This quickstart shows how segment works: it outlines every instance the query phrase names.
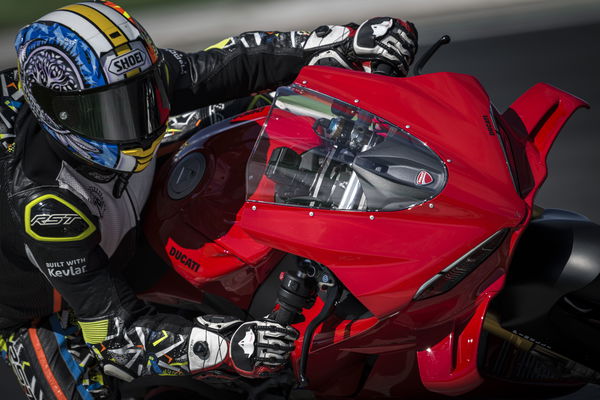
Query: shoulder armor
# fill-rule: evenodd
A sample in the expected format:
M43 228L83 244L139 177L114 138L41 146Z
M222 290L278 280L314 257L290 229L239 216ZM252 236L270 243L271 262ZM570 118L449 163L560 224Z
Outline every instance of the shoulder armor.
M15 134L14 129L14 123L19 110L23 104L24 100L22 91L18 88L18 72L16 68L0 71L0 150L12 152L13 148Z
M79 208L71 202L58 194L42 194L27 203L24 208L24 221L26 233L37 241L52 242L66 242L79 241L88 237L96 231L96 227L89 217Z

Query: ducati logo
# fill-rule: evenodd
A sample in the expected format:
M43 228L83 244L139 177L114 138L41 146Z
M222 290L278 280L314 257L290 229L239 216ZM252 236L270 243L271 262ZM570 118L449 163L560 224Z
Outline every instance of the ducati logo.
M433 182L433 178L430 173L426 172L428 171L421 170L417 176L416 180L416 184L421 186L430 184Z
M31 226L37 225L44 226L70 225L74 222L82 219L79 215L75 214L41 214L33 217L30 221Z

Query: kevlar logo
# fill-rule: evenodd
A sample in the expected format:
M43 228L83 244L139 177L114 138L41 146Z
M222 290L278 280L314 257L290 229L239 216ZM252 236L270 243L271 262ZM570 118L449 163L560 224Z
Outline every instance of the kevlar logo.
M416 184L421 186L430 184L433 182L433 178L430 173L426 172L428 171L421 170L417 176L416 180Z
M141 50L137 49L135 50L115 58L111 61L108 70L114 74L123 74L143 66L146 60L145 54Z
M41 226L47 226L66 225L70 225L74 222L82 219L79 215L75 214L40 214L33 217L30 222L30 226L40 225Z
M183 265L195 272L198 272L200 264L191 259L190 257L174 247L175 246L171 246L169 253L170 256L181 263Z
M51 262L46 262L46 267L48 271L48 275L51 277L56 278L70 277L83 274L87 271L87 261L85 257L81 258L63 261Z

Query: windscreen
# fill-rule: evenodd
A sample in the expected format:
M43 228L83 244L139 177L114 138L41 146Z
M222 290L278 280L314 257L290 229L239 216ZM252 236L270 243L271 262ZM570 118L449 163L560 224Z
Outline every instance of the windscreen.
M336 210L377 211L393 211L405 209L428 200L441 192L447 179L446 169L441 159L421 141L389 122L361 108L301 87L293 86L279 89L262 132L250 157L247 170L247 200L285 205Z

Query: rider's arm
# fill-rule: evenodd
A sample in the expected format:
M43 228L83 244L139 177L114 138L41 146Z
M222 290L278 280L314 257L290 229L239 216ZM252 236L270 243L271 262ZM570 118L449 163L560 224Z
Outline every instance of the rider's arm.
M75 312L81 326L85 340L102 362L105 373L126 380L148 375L181 375L225 367L248 376L258 376L262 373L275 370L283 364L295 338L293 330L284 335L277 329L287 329L277 325L274 332L281 337L281 343L290 345L289 349L282 350L272 356L284 355L272 366L258 362L245 369L229 353L230 342L244 339L246 330L271 330L267 323L257 321L244 324L232 318L221 318L214 321L208 318L191 321L175 315L161 314L137 298L118 270L117 257L109 257L103 238L111 233L102 231L103 223L79 197L69 190L53 187L40 187L15 194L16 211L19 216L17 223L24 227L23 237L27 259L39 269ZM115 254L128 249L118 247ZM121 246L126 246L127 238L121 241Z
M266 90L291 81L297 74L305 63L305 54L303 46L309 36L307 32L250 32L225 39L203 51L192 53L186 53L171 49L161 50L168 64L173 112L175 114L203 106L249 95L254 92Z
M385 63L391 65L390 74L401 76L405 75L417 49L417 33L413 24L393 18L386 17L367 20L359 26L354 24L322 26L311 32L298 31L286 32L247 32L224 40L200 52L188 53L170 49L161 50L169 68L169 84L174 115L204 106L245 96L257 92L271 89L292 82L303 66L316 64L370 71L373 63Z

